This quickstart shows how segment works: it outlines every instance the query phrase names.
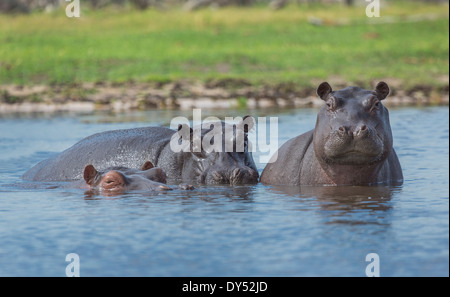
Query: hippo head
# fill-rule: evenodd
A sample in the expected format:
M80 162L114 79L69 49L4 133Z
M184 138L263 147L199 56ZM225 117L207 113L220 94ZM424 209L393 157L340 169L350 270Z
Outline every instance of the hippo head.
M186 125L178 125L178 132L171 138L179 142L185 141L185 143L182 155L183 161L183 166L181 176L183 180L192 180L204 184L257 184L259 175L249 148L248 132L254 125L254 120L251 116L246 116L237 124L232 124L221 121L210 122L197 126L193 129Z
M349 87L334 92L328 83L324 82L317 88L317 95L326 102L318 114L313 140L316 157L323 164L357 165L364 166L376 164L385 160L392 149L393 141L389 120L388 110L383 106L382 102L390 93L387 83L380 82L373 91L362 89L358 87Z
M166 181L166 176L164 172L161 168L154 168L151 162L147 161L140 170L123 167L111 167L102 172L97 171L93 165L87 165L84 170L84 179L91 189L97 189L104 194L119 194L131 190L152 191L169 190L171 189L164 184Z

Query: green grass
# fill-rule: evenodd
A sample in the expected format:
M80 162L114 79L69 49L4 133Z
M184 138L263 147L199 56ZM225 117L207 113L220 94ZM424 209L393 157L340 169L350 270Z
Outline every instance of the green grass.
M294 82L301 86L309 86L329 77L339 77L346 80L365 83L384 78L398 78L407 85L422 84L437 84L440 78L448 76L449 66L449 35L448 6L414 4L391 5L382 9L382 21L392 15L398 22L383 24L370 24L363 7L346 8L341 6L321 7L292 6L279 11L272 11L266 8L227 8L214 11L209 9L192 12L178 10L162 11L148 10L143 12L134 10L118 11L111 8L99 11L83 10L80 19L68 19L62 10L50 14L36 13L29 15L0 15L0 84L53 84L106 81L113 82L136 81L167 81L180 79L205 80L221 78L244 79L254 84L265 83ZM409 22L403 18L416 14L436 14L437 19ZM320 17L326 25L314 26L307 21L310 17Z

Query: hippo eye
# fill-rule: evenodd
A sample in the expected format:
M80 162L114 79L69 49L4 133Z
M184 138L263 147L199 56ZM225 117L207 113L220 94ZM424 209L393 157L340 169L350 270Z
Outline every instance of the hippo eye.
M378 110L381 104L379 100L376 100L373 104L371 110L369 111L373 111Z
M337 99L334 97L330 97L330 99L326 102L326 106L328 110L333 110L337 108L338 104L338 99Z

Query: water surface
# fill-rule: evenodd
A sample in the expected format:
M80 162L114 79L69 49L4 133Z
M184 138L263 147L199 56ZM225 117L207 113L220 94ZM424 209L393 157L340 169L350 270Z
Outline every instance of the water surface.
M156 125L167 126L173 117L193 115L188 112L169 111L159 112L154 111L117 114L94 113L88 114L18 115L0 116L0 276L65 276L66 255L74 252L80 256L80 276L365 276L367 253L379 254L381 276L449 276L449 107L431 108L403 108L390 110L395 148L403 168L405 183L398 187L275 187L259 184L255 186L202 186L193 191L174 191L156 194L130 193L115 197L89 195L79 189L47 187L23 182L20 176L38 162L69 147L79 140L94 133L114 129ZM279 120L279 144L314 127L317 109L252 111L253 116L277 116ZM219 117L245 115L250 111L204 111L203 117L214 115ZM264 164L257 162L258 170L262 171ZM260 160L257 152L254 160Z

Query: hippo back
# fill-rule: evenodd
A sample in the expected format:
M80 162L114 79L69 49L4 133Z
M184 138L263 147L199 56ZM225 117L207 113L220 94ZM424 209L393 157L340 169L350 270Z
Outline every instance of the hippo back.
M64 181L77 180L82 178L84 168L87 164L91 164L100 170L116 166L123 166L131 168L139 168L146 161L150 161L156 166L158 166L158 160L162 152L169 142L171 137L176 132L170 129L162 127L146 127L142 128L138 128L108 131L95 134L85 138L66 150L50 158L39 163L24 174L22 178L26 180L41 181Z

